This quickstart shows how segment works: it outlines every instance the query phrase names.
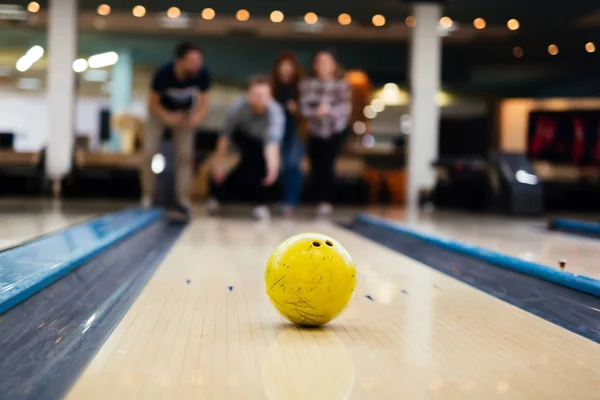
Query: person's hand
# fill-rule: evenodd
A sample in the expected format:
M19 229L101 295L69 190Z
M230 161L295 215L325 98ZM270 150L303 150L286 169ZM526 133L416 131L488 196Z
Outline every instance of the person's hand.
M265 186L269 186L273 185L276 181L278 176L278 170L273 168L267 170L267 174L263 180L263 185Z
M199 111L195 111L191 113L187 122L187 127L190 129L196 129L201 124L204 119L205 115L203 112Z
M317 110L317 115L318 117L322 117L327 116L330 112L330 107L326 104L322 103Z
M219 161L215 161L212 168L212 177L213 181L218 185L220 185L224 182L225 176L225 167L223 162Z
M171 127L172 128L176 128L182 126L184 121L184 114L180 112L171 112L164 115L163 119L167 126Z
M293 114L297 112L298 106L297 108L297 103L293 100L289 100L286 105L289 112Z

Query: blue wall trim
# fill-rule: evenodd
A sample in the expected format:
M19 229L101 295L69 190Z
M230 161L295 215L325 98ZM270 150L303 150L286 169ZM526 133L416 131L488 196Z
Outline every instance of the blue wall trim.
M557 218L550 221L550 228L572 232L576 232L589 234L596 237L600 237L600 223L583 221L571 219Z
M109 214L82 223L65 230L34 240L16 248L0 253L0 314L64 276L83 263L103 250L157 220L163 215L162 211L156 210L144 210L135 208Z
M356 217L360 221L372 224L376 226L405 234L458 253L474 257L488 263L521 273L529 275L577 290L597 296L600 296L600 282L591 278L558 270L553 269L547 266L526 261L473 245L464 243L441 237L428 234L424 234L400 224L396 224L380 218L365 214L361 214Z

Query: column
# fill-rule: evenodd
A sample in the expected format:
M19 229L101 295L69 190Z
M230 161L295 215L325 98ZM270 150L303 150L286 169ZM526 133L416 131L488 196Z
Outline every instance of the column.
M435 172L430 164L438 157L438 137L440 113L436 100L436 95L440 87L441 73L441 38L438 32L439 20L441 16L441 5L429 3L422 3L414 6L413 14L416 18L417 24L412 30L410 50L410 79L412 130L409 141L407 206L409 210L416 210L418 206L418 198L420 190L433 188L435 181Z
M48 28L48 59L46 104L47 102L49 132L46 153L46 173L53 182L54 191L57 196L60 191L59 180L69 173L71 169L74 135L74 116L75 76L71 65L76 58L77 44L77 0L51 0L49 5Z
M111 73L111 82L110 86L111 98L111 116L115 116L121 113L131 112L132 103L133 81L133 58L130 50L121 50L119 54L118 62L113 67ZM122 150L123 133L113 127L111 133L111 138L106 145L106 150L118 152Z

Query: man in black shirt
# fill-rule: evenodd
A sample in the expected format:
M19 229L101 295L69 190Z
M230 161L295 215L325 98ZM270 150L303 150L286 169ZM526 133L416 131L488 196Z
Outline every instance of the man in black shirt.
M192 178L193 145L194 133L206 116L209 90L211 85L210 75L203 63L203 55L200 49L192 44L185 42L177 46L175 50L175 60L158 69L153 77L149 104L149 116L143 143L144 153L142 169L142 187L143 193L142 204L146 207L151 206L155 188L155 176L151 167L153 158L158 151L164 128L170 128L172 132L177 161L176 170L176 192L179 211L189 215L191 209L190 190Z

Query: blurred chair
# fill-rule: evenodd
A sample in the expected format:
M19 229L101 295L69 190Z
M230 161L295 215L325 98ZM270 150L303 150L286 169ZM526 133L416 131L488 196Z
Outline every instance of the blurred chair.
M365 171L363 176L368 185L369 191L369 203L378 203L380 200L381 189L384 187L388 190L390 197L391 204L400 204L404 203L406 194L406 184L405 171L401 169L383 170L371 167L368 167Z
M143 120L139 117L131 114L121 113L114 116L111 121L112 127L120 132L122 136L122 152L126 154L134 154L141 147L141 143L143 130Z

